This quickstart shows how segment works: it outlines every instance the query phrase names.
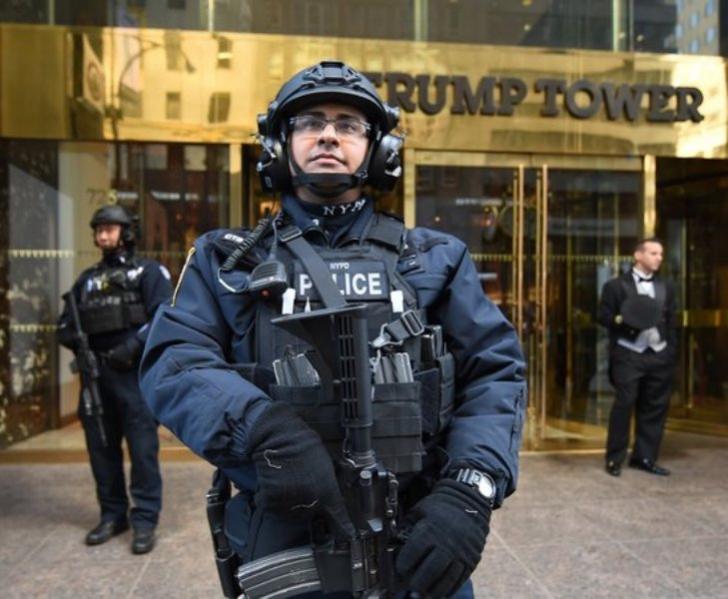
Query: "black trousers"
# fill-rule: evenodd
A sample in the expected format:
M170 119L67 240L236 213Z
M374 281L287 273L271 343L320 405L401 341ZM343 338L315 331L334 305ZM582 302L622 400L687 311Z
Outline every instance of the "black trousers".
M673 383L675 359L675 352L669 347L657 353L649 349L641 354L617 345L611 350L610 378L615 391L615 400L610 414L606 454L606 460L620 463L624 461L628 448L632 414L634 410L636 422L635 438L632 454L632 458L656 461L663 435Z
M103 419L108 445L104 448L95 419L86 418L83 408L79 408L79 415L83 424L92 471L96 482L97 497L101 508L101 519L105 521L126 521L129 507L123 463L122 441L125 437L131 460L131 478L129 490L134 504L128 517L135 528L147 528L156 526L161 508L162 484L158 459L159 447L157 423L142 397L138 385L136 368L121 372L102 364L99 384L104 412Z

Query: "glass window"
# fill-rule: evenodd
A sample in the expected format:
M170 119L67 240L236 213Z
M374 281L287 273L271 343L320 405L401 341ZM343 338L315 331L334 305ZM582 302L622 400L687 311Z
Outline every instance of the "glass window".
M48 0L24 0L20 2L0 2L0 22L17 23L47 23L49 19L48 8Z
M166 105L165 110L166 118L170 120L179 120L181 117L181 92L166 92Z
M456 2L449 0L431 0L427 3L429 39L434 41L533 46L611 49L613 45L612 34L613 0L592 0L581 2L503 2L499 0L463 0Z
M232 52L233 46L232 42L229 38L219 35L218 40L217 67L223 69L228 69L232 68Z
M61 305L61 294L69 289L80 272L99 260L99 250L94 247L89 224L93 212L102 205L118 202L140 217L138 254L159 260L177 278L194 239L207 230L228 226L229 204L229 149L227 145L63 142L0 140L0 319L0 382L0 448L57 425L75 414L77 403L77 377L69 372L70 352L58 348L54 329Z
M144 0L53 0L55 4L55 23L66 25L93 26L147 27L170 29L208 29L208 0L173 0L148 2ZM32 0L37 4L48 4L48 0Z
M248 26L256 33L279 33L295 35L306 35L392 39L412 39L414 35L414 0L250 0L247 2L250 18L242 20L237 27L233 22L234 29L239 31Z
M56 24L64 25L87 26L101 27L110 25L114 22L110 15L112 4L106 2L95 0L55 0L55 18Z

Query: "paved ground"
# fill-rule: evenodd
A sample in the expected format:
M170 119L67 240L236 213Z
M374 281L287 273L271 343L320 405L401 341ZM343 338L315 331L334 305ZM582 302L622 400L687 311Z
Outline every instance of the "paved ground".
M527 455L522 458L522 477L518 492L494 515L493 529L484 557L475 575L476 597L728 597L728 441L674 434L668 435L662 462L673 469L673 476L663 479L627 469L618 480L603 473L601 457L595 454ZM157 550L143 557L129 553L129 532L95 549L82 545L85 530L95 523L97 513L88 466L78 463L44 465L32 464L0 465L0 596L5 598L36 597L219 597L202 499L212 470L202 462L164 462L165 502Z

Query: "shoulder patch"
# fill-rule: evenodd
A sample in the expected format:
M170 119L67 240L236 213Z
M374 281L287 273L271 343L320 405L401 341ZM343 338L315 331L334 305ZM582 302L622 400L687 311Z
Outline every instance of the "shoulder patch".
M238 230L234 232L229 230L211 239L210 243L217 251L226 257L232 253L236 247L241 244L250 232L247 230Z
M167 280L171 280L171 275L169 271L166 267L161 264L159 264L159 269L161 273Z
M244 239L245 238L241 236L230 232L226 233L223 237L224 240L231 241L237 244L241 243Z

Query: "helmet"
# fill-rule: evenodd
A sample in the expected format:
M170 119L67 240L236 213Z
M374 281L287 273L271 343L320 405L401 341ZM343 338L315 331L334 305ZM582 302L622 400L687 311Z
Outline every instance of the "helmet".
M133 226L135 223L135 218L131 216L125 208L117 204L112 204L103 206L95 211L90 222L92 228L102 224L118 224L122 226L122 230L121 239L125 246L133 245L135 241L135 236Z
M301 184L322 197L333 197L347 190L367 183L377 189L391 190L401 174L399 153L404 139L390 132L398 125L399 110L383 103L374 86L364 75L342 62L336 61L323 61L299 72L283 85L265 113L258 116L259 139L263 148L256 167L260 175L263 187L267 191L282 191ZM291 161L295 174L292 179L289 168L288 132L288 119L307 107L328 102L333 102L355 107L363 113L372 127L368 152L363 162L353 175L326 173L307 174L303 172L299 165Z

